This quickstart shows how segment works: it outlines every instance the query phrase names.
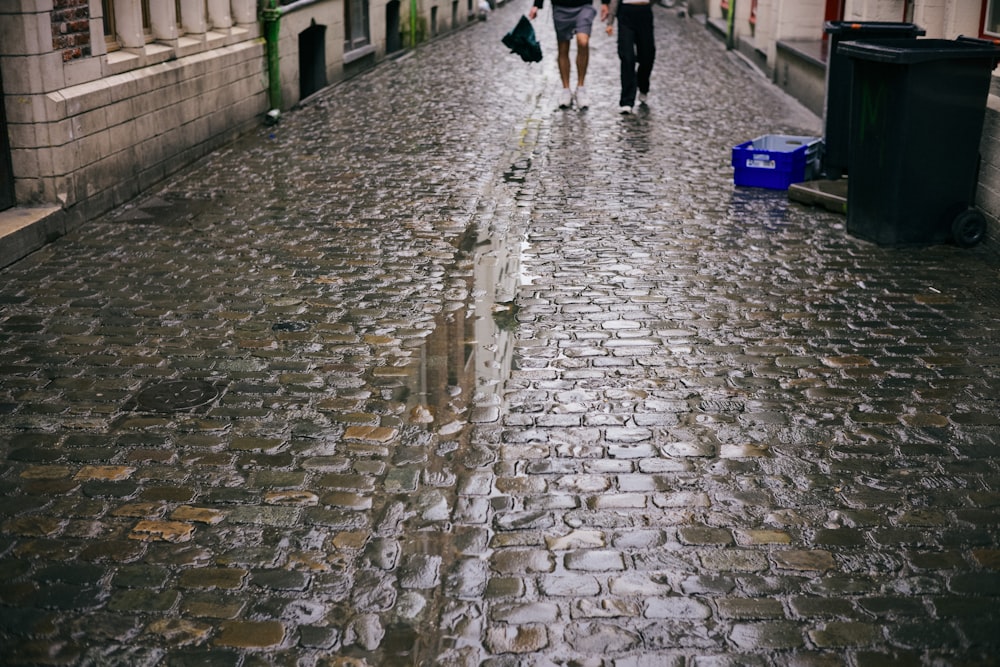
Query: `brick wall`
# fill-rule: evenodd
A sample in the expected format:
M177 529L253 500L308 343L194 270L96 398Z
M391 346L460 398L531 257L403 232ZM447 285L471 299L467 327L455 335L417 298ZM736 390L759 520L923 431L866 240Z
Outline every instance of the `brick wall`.
M91 55L89 12L89 0L53 0L52 23L53 48L62 52L64 62L73 60Z

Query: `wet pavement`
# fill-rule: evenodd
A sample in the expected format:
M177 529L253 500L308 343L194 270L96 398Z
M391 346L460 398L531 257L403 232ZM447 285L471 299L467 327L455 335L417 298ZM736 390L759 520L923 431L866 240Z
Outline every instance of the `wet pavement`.
M656 8L658 55L649 107L632 117L617 116L617 58L611 38L595 34L588 85L592 107L584 112L555 110L557 77L548 9L535 23L546 58L538 65L523 64L498 43L527 5L515 3L470 27L325 92L281 121L203 160L151 192L0 272L0 568L0 643L8 665L456 666L1000 665L1000 402L1000 260L984 248L884 249L847 235L842 216L788 201L784 192L733 188L730 147L763 133L821 134L820 122L731 55L699 22Z

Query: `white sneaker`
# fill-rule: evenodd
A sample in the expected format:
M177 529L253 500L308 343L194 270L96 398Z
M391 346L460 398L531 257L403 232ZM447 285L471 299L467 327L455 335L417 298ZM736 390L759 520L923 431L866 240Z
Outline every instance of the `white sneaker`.
M619 109L619 113L623 115L629 115L633 113L633 108L629 106L621 106Z
M579 110L587 109L589 105L585 88L579 86L576 90L574 97L576 108Z
M639 93L638 96L638 102L642 105L646 105L647 103L647 94L645 93Z
M572 106L573 98L572 94L569 88L563 88L559 95L559 109L567 109Z

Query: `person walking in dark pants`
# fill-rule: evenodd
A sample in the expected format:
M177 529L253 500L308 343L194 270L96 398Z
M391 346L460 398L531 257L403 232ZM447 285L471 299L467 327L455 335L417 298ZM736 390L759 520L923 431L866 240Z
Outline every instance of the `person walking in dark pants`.
M637 100L642 105L646 105L650 84L650 79L656 53L654 36L652 4L648 1L616 0L602 0L601 19L607 22L607 31L610 36L613 31L613 24L617 16L619 26L617 44L621 67L621 91L619 103L619 112L623 114L632 114Z

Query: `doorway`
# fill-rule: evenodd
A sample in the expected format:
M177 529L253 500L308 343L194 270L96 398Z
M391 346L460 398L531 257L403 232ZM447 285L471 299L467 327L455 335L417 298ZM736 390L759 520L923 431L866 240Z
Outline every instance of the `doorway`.
M299 100L304 99L327 86L327 80L325 54L325 42L326 26L314 24L299 34L298 42L299 50L300 90Z
M400 0L392 0L386 4L386 53L394 53L402 48L402 43L400 29Z

